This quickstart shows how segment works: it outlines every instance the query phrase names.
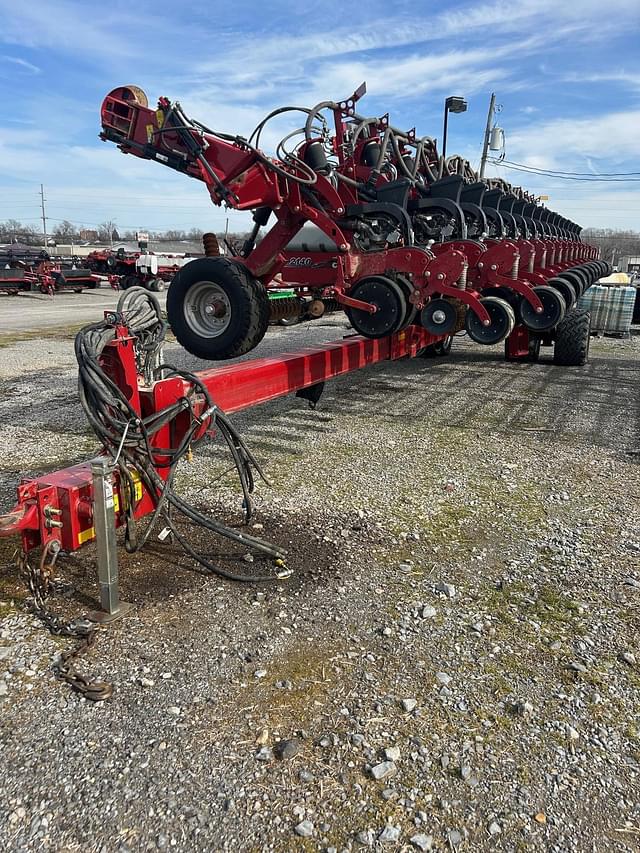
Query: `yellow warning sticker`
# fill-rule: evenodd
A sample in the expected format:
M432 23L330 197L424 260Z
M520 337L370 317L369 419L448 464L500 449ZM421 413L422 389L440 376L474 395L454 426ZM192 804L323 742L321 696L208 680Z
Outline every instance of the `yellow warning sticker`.
M138 473L132 470L131 475L134 482L134 490L136 503L143 498L143 488ZM78 535L78 545L81 545L95 538L95 526L82 531ZM115 514L120 512L120 502L118 492L114 491L113 496L113 505Z

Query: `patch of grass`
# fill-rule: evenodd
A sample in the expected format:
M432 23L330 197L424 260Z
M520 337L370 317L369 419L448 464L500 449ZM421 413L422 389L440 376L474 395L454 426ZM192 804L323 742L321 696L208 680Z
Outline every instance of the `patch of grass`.
M4 347L8 347L24 341L52 339L61 340L72 339L79 330L86 324L84 323L79 323L68 326L59 326L49 327L39 330L24 330L18 331L0 332L0 348Z

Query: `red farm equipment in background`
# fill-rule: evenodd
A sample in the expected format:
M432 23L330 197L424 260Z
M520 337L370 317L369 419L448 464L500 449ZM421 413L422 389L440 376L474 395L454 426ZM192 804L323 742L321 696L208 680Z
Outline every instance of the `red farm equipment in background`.
M115 289L125 290L134 286L140 286L154 292L160 292L170 283L177 272L189 259L183 255L167 254L157 254L153 252L131 251L120 248L115 250L107 249L93 251L87 257L87 264L92 271L107 276Z
M51 295L57 292L68 291L80 292L85 289L94 289L101 286L102 277L82 265L81 259L76 256L52 256L46 251L30 247L11 244L0 253L0 291L14 295L21 293L36 291Z

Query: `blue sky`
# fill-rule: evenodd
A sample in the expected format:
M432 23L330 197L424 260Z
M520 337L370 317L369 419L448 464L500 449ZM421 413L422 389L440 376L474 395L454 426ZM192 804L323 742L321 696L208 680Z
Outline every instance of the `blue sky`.
M498 123L505 128L507 158L545 168L585 172L640 172L640 7L637 0L569 2L542 0L436 3L368 0L367 4L264 2L170 2L166 0L98 3L69 0L0 0L0 219L15 218L38 225L40 182L45 184L51 228L62 218L89 225L113 218L121 228L223 228L227 212L211 205L203 185L155 164L122 155L113 145L99 142L99 107L104 96L118 84L137 83L154 103L161 94L180 101L190 115L219 130L247 134L268 110L284 104L310 106L321 100L345 98L364 79L369 91L359 106L366 116L390 111L393 124L441 137L443 99L450 94L466 96L469 112L451 117L448 153L460 153L477 165L490 92L495 91L502 108ZM640 182L586 183L536 177L491 166L492 173L550 197L549 206L585 225L640 229ZM231 230L245 228L243 214L231 214ZM279 125L267 143L279 138L288 127Z

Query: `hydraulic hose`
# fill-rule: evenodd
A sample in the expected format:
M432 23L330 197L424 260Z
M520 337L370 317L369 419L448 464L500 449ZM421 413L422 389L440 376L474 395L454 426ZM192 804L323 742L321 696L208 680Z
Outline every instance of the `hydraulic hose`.
M100 357L106 345L115 339L115 326L104 321L84 327L76 336L75 350L79 368L79 396L85 413L104 450L118 466L126 511L125 545L129 551L137 551L144 545L159 519L163 519L185 551L206 570L231 580L250 581L270 581L284 576L282 572L262 575L248 575L231 572L213 563L191 546L177 528L171 511L175 510L195 524L244 546L277 558L282 556L283 550L263 540L231 528L201 512L176 493L174 483L178 463L204 436L202 426L214 426L226 442L239 478L246 521L250 518L252 509L251 496L254 486L254 471L264 479L262 469L224 413L213 404L207 389L195 375L162 362L162 349L166 328L157 298L143 288L133 287L123 293L117 308L118 321L126 325L134 337L137 368L147 384L159 378L174 376L182 379L190 386L185 395L162 410L143 418L134 410L122 391L102 368ZM153 445L154 435L183 412L190 412L191 422L177 446L164 448ZM139 536L134 513L136 502L136 478L154 501L155 509L144 531ZM206 406L205 413L199 415L194 406L196 395ZM161 469L168 469L165 478L158 473Z

